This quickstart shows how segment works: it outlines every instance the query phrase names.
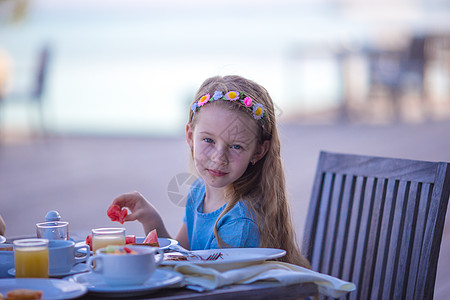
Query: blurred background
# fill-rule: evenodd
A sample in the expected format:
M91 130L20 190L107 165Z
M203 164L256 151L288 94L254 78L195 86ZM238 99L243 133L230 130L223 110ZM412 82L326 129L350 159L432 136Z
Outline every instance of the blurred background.
M239 74L265 86L274 100L280 125L288 191L291 196L293 216L300 243L319 150L436 161L450 161L450 2L443 0L388 0L367 1L345 0L193 0L189 1L99 0L0 0L0 212L7 224L6 237L34 234L34 224L42 220L48 210L55 209L69 222L72 232L117 225L110 222L105 213L114 196L133 190L139 190L158 207L170 232L175 236L185 211L180 200L188 188L188 148L183 138L190 101L203 80L214 75ZM446 222L437 278L435 299L445 299L450 291L450 224ZM124 224L129 234L144 235L141 225L134 222Z
M449 118L450 26L448 1L438 0L409 1L405 0L389 1L313 0L213 1L114 1L0 0L0 75L3 102L1 123L2 129L16 134L43 129L49 134L176 135L182 133L186 117L186 106L202 81L212 75L238 74L254 79L270 91L279 109L281 119L301 118L331 121L342 119L354 122L382 123L396 121L418 121ZM37 112L29 112L31 106L38 106Z

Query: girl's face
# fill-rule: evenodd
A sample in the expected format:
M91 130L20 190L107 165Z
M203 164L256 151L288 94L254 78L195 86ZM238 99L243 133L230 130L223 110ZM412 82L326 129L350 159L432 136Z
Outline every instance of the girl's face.
M243 175L249 164L253 160L257 161L263 157L267 151L269 142L265 141L262 146L257 143L258 124L243 112L230 111L219 105L204 105L195 117L196 121L194 129L188 124L186 128L186 135L188 144L193 148L193 156L195 168L204 181L207 186L215 188L224 188L238 179Z

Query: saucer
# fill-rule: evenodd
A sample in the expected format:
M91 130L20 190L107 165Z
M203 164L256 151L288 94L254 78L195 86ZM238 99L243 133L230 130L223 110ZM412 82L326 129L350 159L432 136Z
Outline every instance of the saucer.
M181 281L184 277L179 273L174 271L162 269L156 269L154 273L147 281L140 285L111 286L105 283L101 275L90 272L79 274L77 274L63 279L83 285L87 288L89 293L100 295L104 297L128 297L142 295L169 286L173 285Z
M80 297L87 293L87 290L85 286L73 282L69 282L59 279L30 278L11 278L7 279L0 279L0 291L4 296L9 291L13 289L24 289L39 290L43 292L42 299L52 300L53 299L72 299Z
M73 275L80 273L87 272L88 270L88 268L86 264L84 263L79 263L75 265L74 265L70 271L68 272L53 272L48 275L51 277L59 278L63 277ZM12 268L8 270L8 273L13 276L15 276L15 268Z

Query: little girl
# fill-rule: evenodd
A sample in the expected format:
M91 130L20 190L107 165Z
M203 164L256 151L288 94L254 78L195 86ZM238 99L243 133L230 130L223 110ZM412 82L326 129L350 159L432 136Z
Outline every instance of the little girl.
M284 174L280 154L280 143L275 118L273 103L267 91L261 86L254 82L238 76L210 77L199 88L192 104L186 129L186 139L191 149L191 158L199 178L191 187L188 197L184 221L175 239L184 247L192 250L209 249L225 247L266 247L286 250L286 256L280 260L306 267L310 266L296 246L294 229L291 220L286 195ZM121 207L128 207L131 213L125 217L125 221L137 220L142 223L145 233L155 228L160 236L170 237L158 212L141 194L135 192L118 196L113 202Z

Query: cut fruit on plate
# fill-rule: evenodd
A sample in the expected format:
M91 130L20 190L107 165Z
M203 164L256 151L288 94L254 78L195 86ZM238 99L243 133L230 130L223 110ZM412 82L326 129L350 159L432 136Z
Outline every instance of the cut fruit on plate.
M146 237L143 242L143 244L147 244L154 247L160 247L159 245L157 232L155 228L154 230L150 231Z
M163 238L159 237L158 240L159 248L163 250L169 249L170 245L177 244L178 244L178 241L168 238ZM143 244L145 237L141 236L143 237L136 237L135 243L128 243L131 245L136 245L151 246L153 245L147 244ZM81 246L89 243L89 240L93 238L88 236L85 241L83 240L76 242L76 246ZM80 249L76 251L81 254L85 254L86 252L84 248Z

